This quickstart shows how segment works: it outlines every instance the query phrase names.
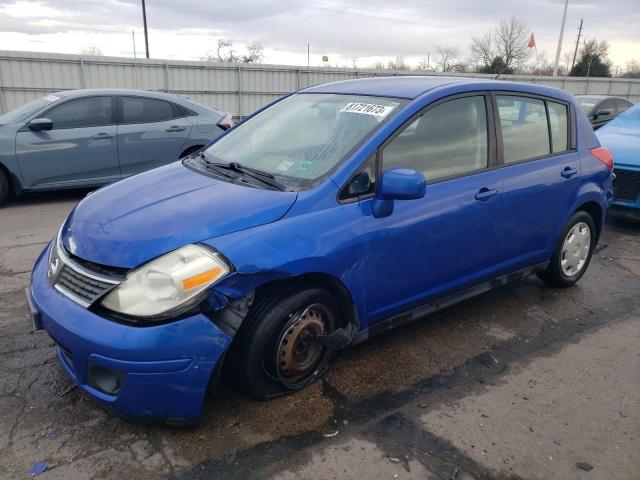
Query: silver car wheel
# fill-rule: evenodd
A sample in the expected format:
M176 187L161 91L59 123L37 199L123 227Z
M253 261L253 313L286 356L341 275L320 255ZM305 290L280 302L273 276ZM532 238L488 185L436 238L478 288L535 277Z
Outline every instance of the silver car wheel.
M568 277L572 277L578 274L584 267L587 261L590 252L591 236L590 227L584 222L579 222L572 227L565 237L561 254L561 266L563 274Z

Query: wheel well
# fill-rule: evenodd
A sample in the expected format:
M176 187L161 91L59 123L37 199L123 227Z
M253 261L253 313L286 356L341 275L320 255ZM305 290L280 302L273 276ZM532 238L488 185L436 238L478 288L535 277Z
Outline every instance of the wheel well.
M180 158L182 158L193 153L198 150L202 148L205 145L196 145L189 147L182 152L179 157Z
M268 296L285 289L302 289L310 287L318 287L326 289L333 294L338 301L341 307L340 323L337 327L344 327L350 323L354 323L356 327L360 327L358 321L351 294L341 281L330 275L322 273L306 273L301 275L290 277L285 279L270 281L260 286L256 291L256 302L261 300Z
M0 163L0 172L4 174L7 179L9 188L9 194L15 194L19 193L19 185L17 181L14 177L9 171L6 166Z
M590 215L594 221L596 228L596 239L599 239L600 234L602 229L603 211L601 206L597 202L591 201L583 204L575 210L577 211L584 211Z

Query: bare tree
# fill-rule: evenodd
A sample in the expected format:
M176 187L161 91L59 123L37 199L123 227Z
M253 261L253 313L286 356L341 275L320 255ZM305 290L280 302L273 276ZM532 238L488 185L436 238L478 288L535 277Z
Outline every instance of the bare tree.
M634 59L626 63L626 72L621 76L628 78L640 78L640 61Z
M443 72L447 72L452 70L452 66L456 63L457 58L459 55L459 50L457 47L447 46L437 46L435 50L438 57L437 65L440 67Z
M430 60L426 57L424 57L420 59L418 64L417 69L423 71L434 71L435 69L433 65L431 65Z
M472 60L476 63L478 63L484 66L490 65L496 55L496 50L492 32L488 32L480 37L472 37L472 41L470 49L472 54Z
M243 63L262 63L264 56L264 47L259 43L255 42L247 47L247 53L240 58Z
M530 53L528 46L529 31L527 25L521 20L513 16L508 19L501 19L495 33L496 50L499 56L501 56L507 68L521 66L526 60Z
M377 61L374 65L374 67L373 68L377 70L383 70L386 68L384 63L381 61Z
M582 56L593 57L600 57L601 60L606 61L608 55L609 49L609 45L606 40L598 41L597 38L588 38L584 40L583 45L580 52Z
M387 68L395 70L408 70L409 68L404 59L405 58L399 55L397 56L396 56L394 60L390 60L387 65Z
M82 52L83 55L98 56L102 56L103 54L101 50L96 46L90 46L88 47L83 49Z

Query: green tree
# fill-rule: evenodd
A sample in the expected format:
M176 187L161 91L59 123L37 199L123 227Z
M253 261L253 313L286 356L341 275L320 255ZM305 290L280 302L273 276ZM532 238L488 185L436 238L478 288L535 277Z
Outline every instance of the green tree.
M482 67L478 70L479 73L496 74L510 74L514 73L514 69L508 66L507 65L501 56L495 56L491 63Z
M594 77L611 77L610 64L607 57L608 55L609 46L605 39L599 42L594 38L585 40L580 52L580 59L570 72L569 76Z
M602 60L600 56L594 55L583 55L571 71L569 75L571 76L584 77L609 77L611 76L609 63Z

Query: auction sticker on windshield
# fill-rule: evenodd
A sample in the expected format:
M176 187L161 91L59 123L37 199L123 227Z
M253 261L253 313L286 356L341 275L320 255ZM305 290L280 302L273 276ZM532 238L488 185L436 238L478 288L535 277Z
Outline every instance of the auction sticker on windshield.
M384 117L390 113L395 106L387 106L383 105L373 104L354 102L350 102L345 105L340 111L350 113L355 113L371 115L378 117Z

